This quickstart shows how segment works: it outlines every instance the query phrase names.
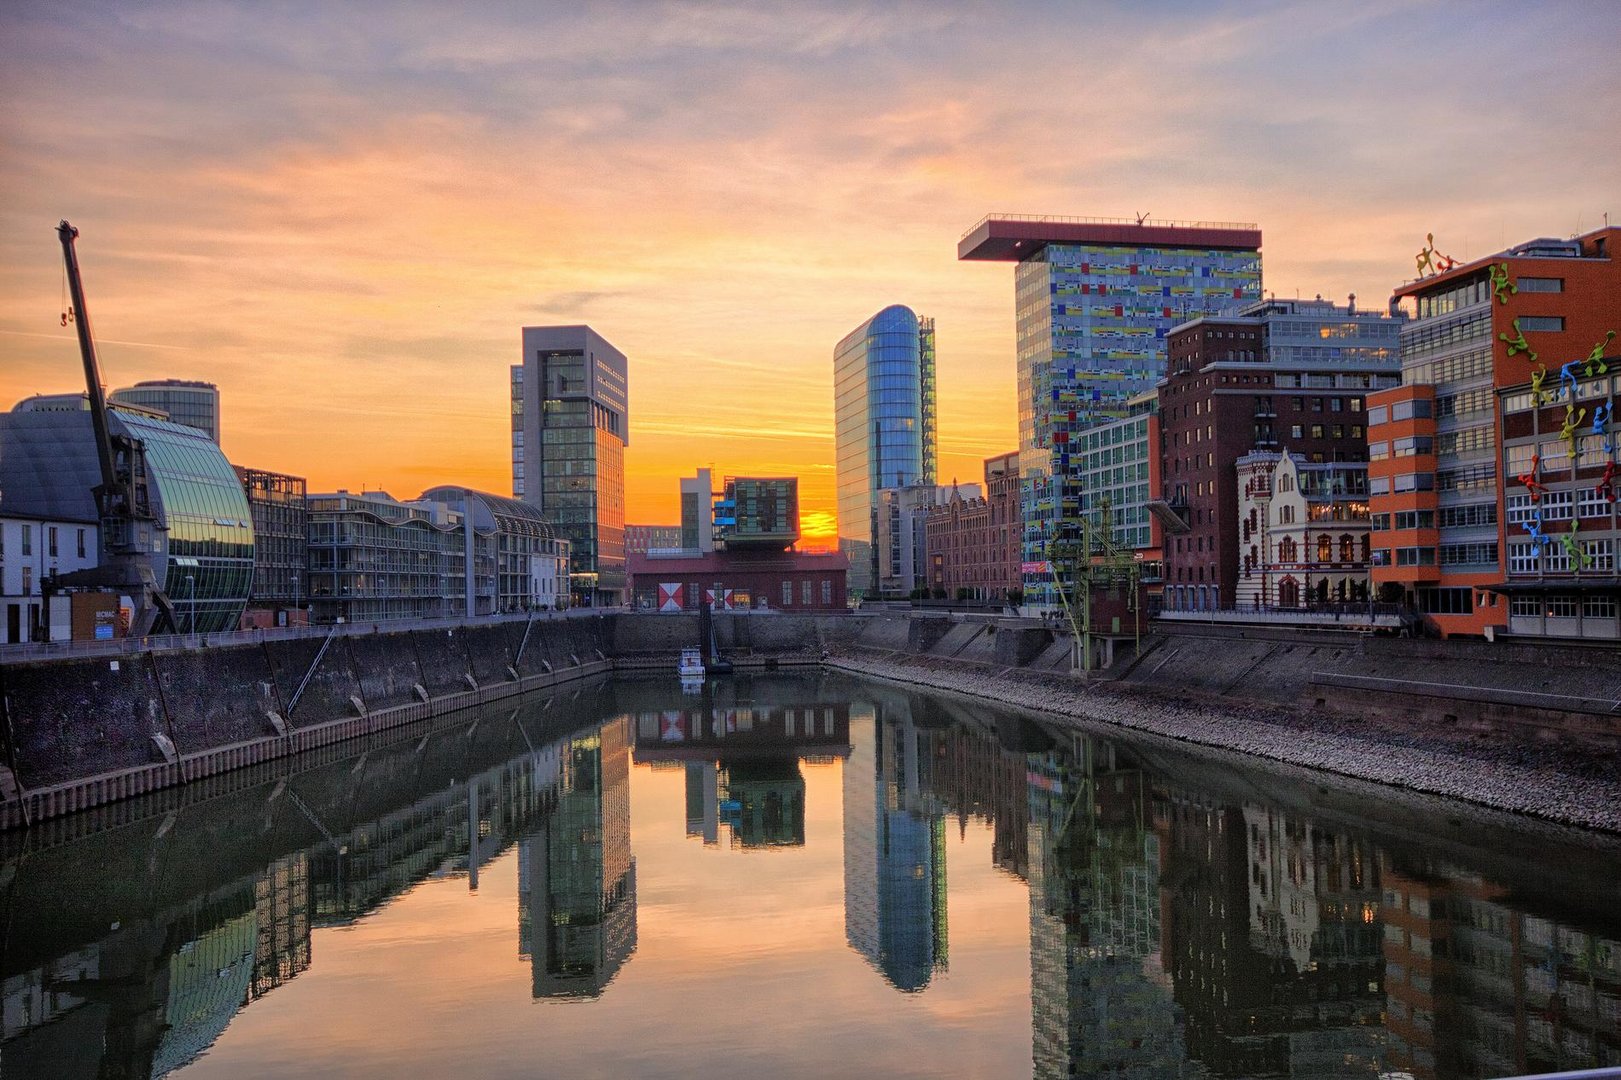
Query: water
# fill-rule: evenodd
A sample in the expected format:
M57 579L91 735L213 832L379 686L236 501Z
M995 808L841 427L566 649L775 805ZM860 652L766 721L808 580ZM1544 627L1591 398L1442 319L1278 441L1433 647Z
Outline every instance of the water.
M730 679L684 696L675 679L593 684L285 763L0 840L4 998L0 1072L18 1076L834 1076L1486 1076L1614 1064L1621 1056L1621 842L1157 743L1052 730L1008 714L831 676Z

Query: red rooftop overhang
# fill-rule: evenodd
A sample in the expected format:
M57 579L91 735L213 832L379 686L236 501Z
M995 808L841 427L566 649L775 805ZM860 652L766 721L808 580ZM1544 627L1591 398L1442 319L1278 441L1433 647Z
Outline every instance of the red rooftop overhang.
M1140 223L1134 219L1076 218L992 214L979 222L959 239L958 254L960 260L993 261L1021 261L1050 243L1091 244L1219 250L1259 250L1263 238L1259 226L1251 223L1161 221Z

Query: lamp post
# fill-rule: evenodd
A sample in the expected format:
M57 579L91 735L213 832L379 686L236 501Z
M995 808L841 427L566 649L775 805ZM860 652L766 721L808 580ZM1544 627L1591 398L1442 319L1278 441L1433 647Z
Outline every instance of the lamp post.
M193 574L187 574L185 579L188 585L188 593L190 613L189 618L189 632L194 640L197 632L196 623L195 592L195 579Z

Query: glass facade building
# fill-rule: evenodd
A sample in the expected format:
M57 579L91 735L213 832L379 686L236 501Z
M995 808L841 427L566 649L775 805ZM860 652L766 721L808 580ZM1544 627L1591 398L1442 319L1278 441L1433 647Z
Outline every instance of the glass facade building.
M849 590L854 597L871 593L876 577L874 514L880 489L935 482L937 456L934 321L897 304L885 308L844 337L834 350L836 455L839 544L851 563Z
M616 606L622 603L625 585L624 447L628 444L628 406L627 363L624 355L586 326L524 327L522 363L511 368L513 496L537 507L571 545L571 588L574 606Z
M107 413L111 436L140 443L145 476L137 476L156 519L152 548L146 557L156 584L174 605L178 633L212 633L237 629L250 592L254 572L255 537L249 504L235 472L217 445L197 429L114 407ZM99 521L93 491L102 482L89 411L14 411L4 415L0 458L0 484L10 513L50 520ZM104 541L99 548L105 553L113 547Z
M1129 415L1129 399L1154 387L1165 371L1166 337L1172 327L1193 318L1255 301L1261 297L1261 233L1256 225L1223 223L1148 224L1144 221L994 216L977 223L959 242L959 259L1015 262L1017 390L1021 441L1024 594L1026 604L1046 609L1057 602L1047 558L1048 541L1071 531L1082 509L1083 481L1080 435L1098 424Z
M204 431L217 445L220 441L220 395L217 387L212 383L197 381L171 379L139 382L132 387L115 390L109 395L109 401L162 410L172 422Z

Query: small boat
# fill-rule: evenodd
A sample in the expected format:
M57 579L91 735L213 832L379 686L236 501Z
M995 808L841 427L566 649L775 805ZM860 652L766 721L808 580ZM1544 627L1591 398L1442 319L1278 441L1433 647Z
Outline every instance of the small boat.
M678 663L678 673L683 680L704 678L705 668L700 650L695 647L682 649Z

